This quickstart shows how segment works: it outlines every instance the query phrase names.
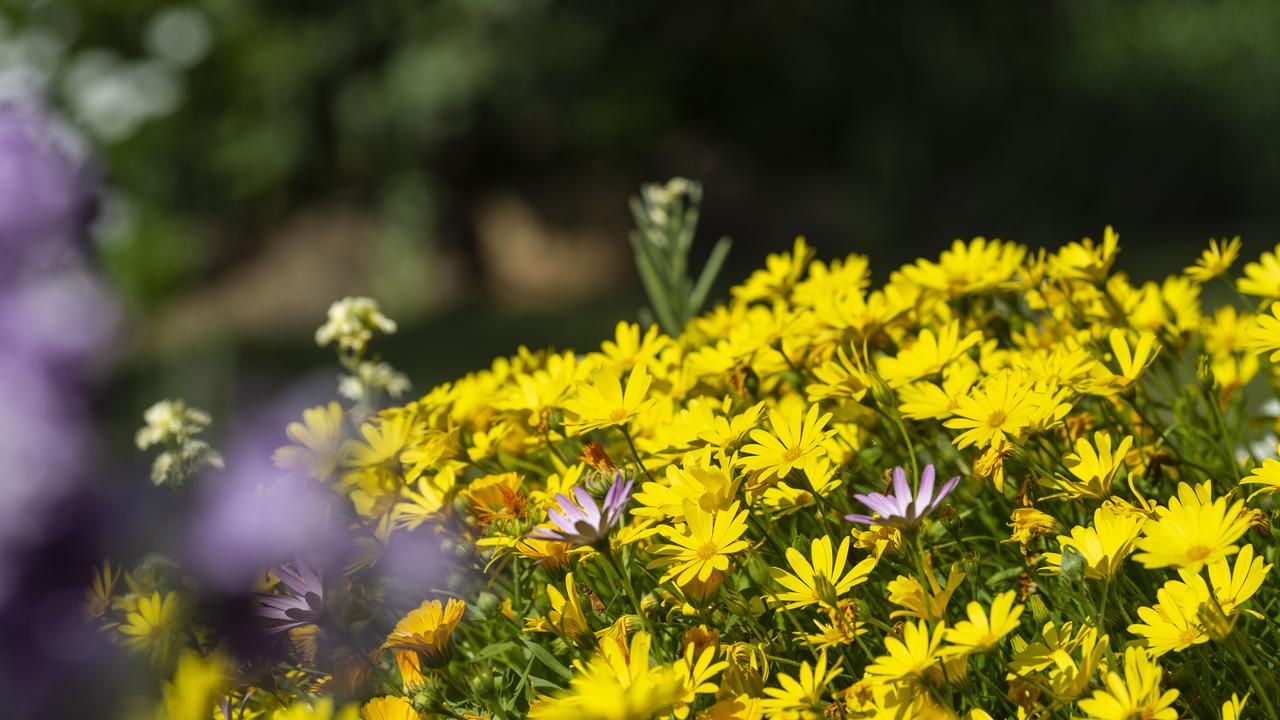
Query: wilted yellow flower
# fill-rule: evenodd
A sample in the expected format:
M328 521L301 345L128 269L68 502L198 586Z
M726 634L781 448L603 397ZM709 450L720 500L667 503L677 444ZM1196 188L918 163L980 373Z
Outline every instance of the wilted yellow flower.
M1053 517L1033 507L1014 508L1009 525L1012 529L1010 540L1026 546L1032 538L1052 532L1055 522Z

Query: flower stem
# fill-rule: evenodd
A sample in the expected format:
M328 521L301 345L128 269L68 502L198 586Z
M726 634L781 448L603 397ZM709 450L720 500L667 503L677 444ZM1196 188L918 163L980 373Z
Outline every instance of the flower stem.
M619 426L626 440L633 457L635 461L649 481L654 482L655 480L640 458L638 451L635 445L628 426L624 424Z
M634 588L629 575L625 570L611 546L605 546L600 552L606 559L608 565L617 576L619 582L623 587L632 605L634 610L646 632L652 633L638 595Z

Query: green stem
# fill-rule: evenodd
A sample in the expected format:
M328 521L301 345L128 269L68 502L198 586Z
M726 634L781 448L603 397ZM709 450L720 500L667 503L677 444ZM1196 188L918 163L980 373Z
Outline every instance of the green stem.
M625 424L619 426L635 461L643 473L650 482L655 482L654 478L641 460L628 426Z
M1227 638L1225 643L1233 656L1242 669L1250 683L1259 696L1271 720L1280 720L1275 706L1271 698L1271 694L1260 682L1249 663L1240 650L1240 645L1236 636L1232 635ZM1217 612L1224 618L1228 617L1221 606L1216 591L1210 590L1209 595Z
M629 575L625 570L611 546L605 546L599 553L605 557L609 567L613 570L623 587L634 610L646 632L653 634L650 627L638 595L634 588Z

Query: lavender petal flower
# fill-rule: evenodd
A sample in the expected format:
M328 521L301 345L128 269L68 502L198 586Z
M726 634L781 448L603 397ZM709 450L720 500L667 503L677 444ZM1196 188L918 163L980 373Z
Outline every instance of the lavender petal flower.
M893 495L878 493L854 494L856 499L876 514L875 518L864 514L846 514L845 519L855 523L873 525L885 525L903 529L914 527L926 516L933 512L954 489L960 480L959 475L950 479L935 494L936 472L934 465L928 464L921 473L918 492L913 494L907 481L905 469L899 466L893 470Z
M629 499L634 481L625 481L620 474L610 487L601 507L583 487L573 488L573 500L564 494L557 494L555 499L557 507L549 508L547 512L551 527L539 527L529 534L530 538L567 542L577 546L589 546L607 542L609 534L620 522Z

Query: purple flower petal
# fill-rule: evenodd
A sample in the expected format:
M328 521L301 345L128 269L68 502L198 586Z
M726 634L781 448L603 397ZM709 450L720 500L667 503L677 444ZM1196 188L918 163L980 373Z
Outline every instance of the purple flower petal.
M875 519L863 514L849 514L844 519L854 522L908 528L915 526L925 516L932 512L955 487L959 481L959 475L950 479L935 496L936 467L929 463L921 472L918 492L913 495L909 486L904 467L896 467L893 472L893 494L887 495L876 492L855 494L854 498L878 515Z
M913 514L918 517L924 515L928 510L932 502L936 476L935 468L931 463L924 468L921 474L919 488L915 500Z
M940 490L932 505L935 507L941 503L944 498L945 498L953 491L960 481L960 476L955 476L945 483Z

